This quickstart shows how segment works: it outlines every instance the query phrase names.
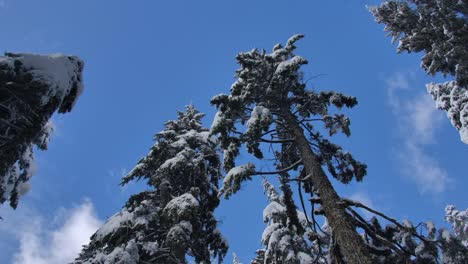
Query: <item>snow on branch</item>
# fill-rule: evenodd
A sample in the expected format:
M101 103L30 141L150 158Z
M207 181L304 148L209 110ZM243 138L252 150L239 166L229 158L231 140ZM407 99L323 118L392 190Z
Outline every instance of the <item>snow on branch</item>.
M9 200L12 207L16 208L20 196L27 192L30 187L28 182L35 170L33 151L35 146L42 150L47 149L47 145L54 127L50 120L55 111L62 113L70 112L83 91L82 74L84 64L82 60L75 56L70 56L59 54L43 55L24 53L6 53L5 56L0 56L0 178L0 203Z
M241 182L252 179L251 177L255 171L255 165L251 163L247 163L233 168L228 172L223 181L222 187L218 195L223 195L227 199L233 194L239 190L241 186Z

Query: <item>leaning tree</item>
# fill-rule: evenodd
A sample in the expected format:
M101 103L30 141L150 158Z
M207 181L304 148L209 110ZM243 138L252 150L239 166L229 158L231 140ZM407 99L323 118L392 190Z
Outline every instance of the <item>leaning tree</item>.
M34 174L35 168L33 157L34 145L42 150L46 149L53 127L50 119L54 112L65 113L71 111L83 89L82 78L83 62L77 57L57 54L53 55L42 55L18 53L8 53L0 57L0 205L8 200L13 208L17 207L20 196L29 190L29 178Z
M220 175L220 162L216 147L216 142L207 129L202 127L201 120L204 115L189 105L185 112L179 112L177 120L168 121L165 125L165 129L155 135L156 142L147 155L141 159L131 172L123 178L122 184L141 178L146 179L151 189L132 196L120 212L111 217L91 238L91 242L86 246L74 263L86 264L107 263L154 263L175 264L186 263L187 254L197 263L210 263L215 257L221 263L227 251L228 245L217 228L217 221L214 216L214 210L219 205L218 190L218 182Z
M296 35L287 41L286 45L277 44L271 53L255 49L249 52L241 53L236 58L240 66L236 73L237 79L231 87L229 95L221 94L213 97L211 101L218 109L210 133L219 135L220 146L224 151L224 167L227 172L220 192L227 198L240 189L241 183L255 175L279 175L285 186L294 180L301 184L298 192L306 192L312 198L319 198L335 242L333 253L334 257L347 263L371 263L369 252L363 240L357 233L356 226L341 199L334 189L324 169L334 178L343 183L348 183L354 179L360 182L366 173L366 166L353 158L351 154L328 140L314 122L321 122L330 136L340 131L349 137L350 133L350 120L342 114L332 113L329 106L344 107L354 107L357 103L356 98L335 92L320 92L306 88L300 68L307 60L294 54L295 42L304 36ZM265 158L263 144L269 144L276 171L268 172L256 170L253 163L236 166L235 160L243 146L258 159ZM300 229L297 217L293 215L296 211L295 205L292 199L286 199L285 205L290 216L289 227ZM290 177L290 171L302 171L294 177Z
M300 67L308 61L294 54L295 44L303 35L296 35L289 39L285 47L277 44L270 53L256 49L236 56L241 68L236 71L237 81L231 86L230 95L221 94L212 98L212 102L218 109L210 133L219 135L220 146L224 151L224 167L228 172L224 179L220 194L228 198L240 189L242 182L256 175L275 175L279 178L281 197L270 183L264 180L264 187L270 202L264 211L264 221L268 224L262 236L263 249L258 250L253 263L377 263L381 264L400 263L468 263L468 251L466 247L466 235L461 230L468 225L466 213L448 207L447 220L454 225L455 235L444 229L437 230L432 222L421 223L416 226L407 220L401 222L357 201L338 197L324 169L328 170L328 175L345 184L354 179L360 182L366 173L366 166L353 158L351 154L329 141L322 133L327 131L330 136L340 131L350 136L350 120L342 114L332 113L329 108L333 105L338 108L355 106L357 102L355 98L335 92L319 92L306 87ZM235 161L243 146L258 159L266 158L263 153L269 152L275 171L258 171L253 162L236 166ZM300 206L294 201L292 183L296 183ZM367 219L357 209L366 210L375 216ZM308 195L311 207L305 206L304 193ZM322 223L317 219L320 215L326 218ZM307 208L312 208L311 212L307 214Z

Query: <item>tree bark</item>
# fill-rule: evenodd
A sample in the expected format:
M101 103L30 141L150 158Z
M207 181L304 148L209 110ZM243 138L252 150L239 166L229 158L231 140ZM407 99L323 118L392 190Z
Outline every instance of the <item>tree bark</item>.
M329 226L330 226L341 253L346 262L352 264L372 264L369 253L362 239L358 234L352 222L351 216L345 212L345 208L320 164L316 156L310 147L309 143L304 134L304 130L300 126L295 116L289 110L283 111L287 127L290 133L294 136L294 140L303 161L303 165L313 184L318 190L322 202L322 206Z

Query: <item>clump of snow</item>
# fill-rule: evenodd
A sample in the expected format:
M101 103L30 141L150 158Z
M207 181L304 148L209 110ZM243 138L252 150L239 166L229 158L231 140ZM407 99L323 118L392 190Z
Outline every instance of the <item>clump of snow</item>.
M313 259L309 254L302 252L298 252L297 257L298 259L300 264L304 264L313 263Z
M26 194L31 188L31 186L28 182L31 177L36 173L37 169L33 154L33 146L31 143L23 152L19 162L13 166L9 170L4 177L4 182L6 191L3 196L4 196L2 200L7 200L10 193L14 190L18 195L15 202L16 203L18 202L19 196ZM20 169L22 170L20 173Z
M34 159L33 152L33 146L31 145L26 148L26 149L23 153L21 160L25 164L25 168L24 168L26 175L26 179L24 180L28 180L36 173L37 169L37 166Z
M94 259L90 259L89 261L81 262L79 263L86 264L90 264L101 263L108 264L112 263L119 264L137 264L139 259L138 249L136 243L132 238L127 244L120 247L116 247L110 254L106 255L100 252L96 256Z
M204 131L199 133L200 137L203 142L208 143L217 144L218 141L217 138L208 131Z
M158 170L171 169L177 168L180 164L185 164L183 163L187 162L187 157L188 155L192 150L188 148L186 148L184 149L178 153L177 153L175 157L168 159L158 168Z
M426 227L429 234L434 234L436 232L436 228L434 223L431 221L427 221L426 223Z
M285 213L286 212L286 208L282 205L277 202L273 201L268 204L263 211L263 221L266 222L273 218L273 217L281 215Z
M132 175L136 174L138 175L144 171L146 166L145 167L145 163L138 163L128 174L128 175Z
M191 194L190 193L186 193L182 195L172 199L165 207L163 211L163 214L167 215L169 218L174 219L179 219L191 214L191 213L199 207L199 203L197 199Z
M122 210L122 211L115 214L111 217L108 220L96 233L95 235L97 239L101 239L107 236L108 235L113 233L119 228L126 223L129 223L133 216L133 214L126 210Z
M300 56L295 56L290 59L286 61L280 62L276 69L275 74L281 74L287 71L294 70L300 67L301 65L306 64L307 64L307 60L304 58Z
M82 60L75 56L69 56L61 54L44 55L24 53L9 53L8 55L12 57L11 60L20 61L25 69L32 74L35 79L48 85L49 89L46 95L41 98L41 102L43 105L47 104L50 98L57 97L63 101L65 97L73 93L75 95L73 101L72 99L70 109L75 105L77 100L83 91L82 72L84 64Z
M294 44L294 43L303 38L304 38L304 35L302 34L296 34L292 36L287 40L287 42L286 47L291 48Z
M14 62L11 58L7 57L0 57L0 65L4 65L8 67L9 68L14 68Z
M220 126L221 126L224 119L221 111L219 111L216 113L211 126L210 128L210 132L212 133L217 130L215 129Z
M236 192L240 189L240 185L242 181L250 179L251 175L255 170L255 165L251 163L247 163L233 168L230 170L224 178L222 187L218 195L224 195L225 199Z
M450 232L448 230L444 229L445 230L442 230L441 234L442 240L443 238L446 242L450 242L451 240L451 236L452 236Z
M19 170L17 165L11 167L7 170L2 182L1 183L0 187L3 192L2 191L3 196L1 198L0 196L0 201L5 201L9 199L9 196L14 187L14 183L18 180L19 176Z
M256 105L258 106L255 106L251 113L251 115L246 125L247 127L247 131L259 125L265 125L270 124L272 119L272 115L269 109L265 107Z
M40 134L36 140L38 146L43 149L47 148L47 146L50 140L50 138L55 128L55 126L52 121L49 120L42 128L42 130Z
M410 220L405 219L403 222L403 225L407 228L413 228L413 225Z
M143 200L135 207L125 207L119 212L110 217L107 221L95 234L93 240L104 240L107 236L115 234L120 228L132 228L140 226L147 226L149 222L159 217L159 212L154 206L154 204L147 200Z
M179 246L183 244L185 244L190 241L190 237L193 231L193 228L191 223L187 221L181 221L170 229L166 237L166 242L168 245L175 246Z
M436 103L436 107L447 112L447 116L451 121L452 124L459 132L461 140L466 144L468 144L468 89L464 87L458 85L456 81L450 81L443 83L430 83L426 85L427 90L432 97Z
M262 240L261 240L263 244L266 244L269 240L273 232L281 228L281 224L279 223L274 223L267 226L262 234Z
M235 167L230 170L225 177L223 183L225 183L229 182L237 175L245 174L251 172L255 167L255 165L251 163L246 163L248 164L245 164L238 166Z

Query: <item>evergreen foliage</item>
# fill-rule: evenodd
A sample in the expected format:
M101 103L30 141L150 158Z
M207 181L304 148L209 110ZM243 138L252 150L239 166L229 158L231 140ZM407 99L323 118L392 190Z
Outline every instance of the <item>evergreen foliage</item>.
M468 262L468 249L465 244L463 236L456 231L468 226L467 211L461 212L455 210L453 206L447 207L446 214L446 220L451 223L455 232L454 234L445 229L436 229L435 225L430 221L413 225L408 219L400 222L357 201L347 199L343 199L347 209L353 216L353 219L359 227L363 230L361 235L365 240L367 245L370 249L373 259L373 263L389 264L392 263L434 263L459 264ZM367 220L354 209L361 208L376 216ZM383 221L386 225L382 226Z
M241 183L254 175L279 175L282 182L282 190L285 198L283 202L288 216L288 228L294 228L302 234L303 228L295 214L296 210L289 184L293 181L304 182L304 186L299 188L299 193L304 191L312 197L319 196L324 199L323 207L337 236L338 250L332 253L352 263L370 263L364 244L357 233L350 217L342 206L335 206L341 202L322 168L327 168L331 176L344 183L348 183L354 179L360 182L366 173L366 165L354 159L352 155L327 139L312 122L321 122L323 128L330 136L342 131L345 135L350 136L350 120L342 114L333 113L331 106L338 108L355 106L357 102L356 98L335 92L319 92L308 89L302 80L303 74L300 69L308 60L294 54L295 42L302 38L302 35L295 35L288 40L286 45L277 44L271 53L255 49L249 52L241 53L236 58L240 66L236 73L237 80L231 87L229 95L221 94L213 97L211 101L219 110L213 122L210 133L219 135L220 146L224 151L224 167L229 176L224 180L221 193L227 198L240 189ZM263 144L269 145L277 171L272 172L256 171L252 163L235 167L235 162L241 147L245 146L247 151L260 160L265 156ZM273 257L280 262L273 262L269 250L259 252L257 263L262 259L267 263L279 263L286 258ZM301 171L305 172L295 178L290 178L288 171ZM297 255L290 261L297 260Z
M286 204L290 202L292 198L287 195L288 191L281 196L277 192L273 185L264 178L263 184L269 203L263 211L263 219L267 226L262 235L262 243L265 247L256 251L256 257L250 262L255 264L274 263L298 263L302 264L315 263L327 263L325 256L326 254L329 237L328 233L319 232L310 225L305 214L301 211L295 210L291 212ZM283 181L282 183L283 189L287 188Z
M28 181L35 171L33 152L35 146L41 150L45 150L54 127L50 120L54 112L65 113L71 111L78 97L82 91L82 78L83 62L75 56L53 55L46 56L31 54L18 54L8 53L0 58L0 204L9 201L11 207L16 208L19 201L19 197L28 191L30 186Z
M123 178L122 185L136 179L145 179L152 189L132 196L121 211L113 216L92 236L90 244L85 247L75 263L167 263L186 263L186 255L192 256L196 263L211 263L212 259L217 257L220 264L227 251L228 245L217 228L217 222L213 213L219 202L217 187L220 174L220 162L216 147L216 142L209 134L209 130L202 127L201 120L204 115L192 106L188 106L185 112L179 112L177 120L168 121L165 125L165 129L155 135L156 142L147 155L141 159L131 172Z
M427 74L434 75L438 73L454 76L454 80L441 83L430 83L425 86L436 102L436 106L440 109L445 110L454 127L459 131L461 140L468 145L468 24L468 2L460 0L415 0L395 1L386 1L377 7L371 7L370 10L378 23L383 23L393 42L399 41L397 52L424 52L422 59L421 66Z
M425 264L432 263L457 264L468 263L468 249L467 245L468 223L468 209L464 211L457 211L454 206L447 206L445 220L452 224L453 234L444 228L437 230L434 224L430 221L414 226L410 221L406 220L399 222L357 201L342 199L347 211L353 215L353 220L360 229L360 234L369 249L373 263L380 264L406 263ZM327 223L320 227L315 219L309 220L306 211L297 210L292 214L287 211L287 205L288 195L283 190L281 197L270 182L264 180L264 189L270 203L265 208L263 214L264 220L267 224L262 236L262 243L265 247L258 250L251 264L282 263L347 263L336 256L336 243L332 231ZM355 209L360 208L375 216L367 220ZM300 229L293 225L291 215L297 217L300 221ZM321 210L315 210L315 216L322 214ZM317 198L314 203L321 203Z
M399 222L359 202L340 198L336 195L322 168L326 168L331 176L345 184L354 179L361 181L366 173L366 166L353 158L351 154L343 151L341 147L330 142L320 131L316 122L322 122L322 128L331 136L340 131L350 136L349 119L343 115L330 113L329 106L342 107L353 107L357 102L356 98L333 92L318 92L306 89L299 66L307 63L306 59L293 54L295 42L303 36L297 35L290 38L284 48L279 44L275 46L272 53L255 50L236 56L241 68L236 72L238 79L232 86L229 95L220 94L212 98L212 103L219 108L211 128L211 133L219 135L220 146L224 149L224 167L228 172L220 193L228 198L241 188L242 182L256 175L277 175L280 183L281 197L270 183L264 180L264 187L270 202L264 211L264 221L268 224L262 236L263 248L256 251L256 255L251 263L415 263L466 263L468 253L461 230L468 224L465 215L449 207L447 219L452 219L457 236L443 229L437 230L431 222L414 226L408 221ZM255 157L261 159L265 157L266 149L270 151L276 171L257 171L253 163L236 166L235 161L242 146ZM302 211L298 211L291 188L296 181ZM313 212L308 216L302 193L308 193ZM366 220L355 208L367 210L377 216ZM319 224L318 216L325 216L323 228Z

